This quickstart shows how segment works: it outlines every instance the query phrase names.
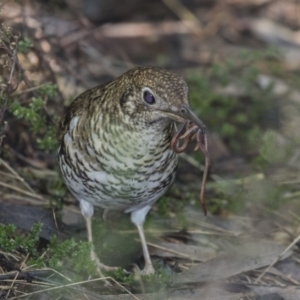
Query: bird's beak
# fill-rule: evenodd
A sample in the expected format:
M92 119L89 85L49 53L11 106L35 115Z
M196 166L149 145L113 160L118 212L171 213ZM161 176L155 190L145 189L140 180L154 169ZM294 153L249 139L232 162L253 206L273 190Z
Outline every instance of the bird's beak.
M181 109L180 112L181 116L186 120L188 120L192 122L196 125L201 129L202 133L205 133L206 129L206 126L204 124L195 114L189 107L184 105Z
M190 121L196 125L200 128L203 134L205 134L206 130L206 128L204 124L194 113L187 105L182 105L179 110L175 112L173 111L162 111L163 116L173 120L177 122L182 123L185 121Z

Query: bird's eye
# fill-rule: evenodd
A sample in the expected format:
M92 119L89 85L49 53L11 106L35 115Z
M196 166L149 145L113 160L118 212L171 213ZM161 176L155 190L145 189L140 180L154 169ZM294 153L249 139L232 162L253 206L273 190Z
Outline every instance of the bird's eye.
M143 98L146 103L152 105L155 103L155 98L149 91L145 91L143 95Z
M181 108L180 112L183 114L186 114L187 112L186 108Z

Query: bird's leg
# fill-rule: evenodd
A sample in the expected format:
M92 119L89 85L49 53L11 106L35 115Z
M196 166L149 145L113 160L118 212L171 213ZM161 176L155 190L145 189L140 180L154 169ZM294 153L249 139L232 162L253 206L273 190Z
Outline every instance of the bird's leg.
M143 225L146 216L151 207L152 206L146 206L142 208L137 210L136 210L131 213L131 220L137 227L141 242L142 246L145 263L145 266L143 270L142 269L142 274L145 275L153 274L155 271L153 267L148 249L144 232Z
M93 241L92 230L92 226L91 217L89 216L85 216L86 225L88 237L88 243L89 241L92 245L91 254L91 259L95 261L97 265L97 270L98 274L102 277L104 277L102 273L101 269L107 271L113 271L118 270L118 267L115 267L107 266L101 263L98 257L93 248L94 246Z
M143 225L137 225L137 227L139 234L142 246L145 263L145 266L143 270L142 269L142 274L145 275L153 274L155 273L150 256L144 233Z
M93 248L94 248L93 242L92 231L92 226L91 217L85 217L87 233L88 237L88 242L90 242L92 246L91 251L91 259L96 262L97 266L97 271L101 278L105 276L103 275L100 267L99 266L100 261L98 257Z

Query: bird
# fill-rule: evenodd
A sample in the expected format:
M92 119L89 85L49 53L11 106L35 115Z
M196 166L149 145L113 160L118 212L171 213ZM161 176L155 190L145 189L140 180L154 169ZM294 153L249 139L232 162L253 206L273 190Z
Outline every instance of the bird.
M190 108L188 100L188 86L182 77L174 73L159 67L144 66L131 69L113 80L85 91L74 100L61 118L58 128L59 147L58 152L58 161L63 179L68 189L79 202L81 212L86 222L88 240L93 245L92 225L91 220L94 213L94 207L100 207L106 211L119 210L130 214L132 223L136 225L141 242L145 264L141 274L147 275L155 272L148 249L143 227L146 216L153 205L168 189L174 181L178 160L178 155L171 147L171 140L176 130L176 124L189 120L200 127L204 124ZM101 263L92 246L91 257L96 263L98 271L102 275L101 270L113 270L117 268L108 266Z

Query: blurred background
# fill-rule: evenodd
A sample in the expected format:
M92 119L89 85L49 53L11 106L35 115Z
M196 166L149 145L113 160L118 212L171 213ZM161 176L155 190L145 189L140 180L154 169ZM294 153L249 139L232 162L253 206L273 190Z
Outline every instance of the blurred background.
M171 189L153 208L146 223L146 231L160 277L136 284L131 276L121 273L111 275L135 293L158 292L170 296L170 274L179 274L171 292L173 299L194 299L189 290L176 291L182 284L205 283L221 279L227 284L221 288L198 286L193 295L198 299L200 294L208 299L235 299L248 293L258 297L275 294L284 299L300 299L296 287L300 285L300 256L298 238L300 234L300 149L300 4L298 0L84 0L34 0L12 1L0 2L0 48L1 53L0 74L0 224L0 250L15 254L17 261L0 253L1 274L31 266L42 271L49 267L68 275L73 280L87 278L91 271L78 256L85 255L85 227L76 201L67 191L60 176L56 160L56 126L66 107L82 92L97 85L111 80L133 67L145 65L160 66L183 76L189 85L190 106L207 126L211 164L206 190L206 200L209 216L205 218L199 204L199 197L204 159L202 153L194 153L192 145L181 157L176 180ZM104 262L132 268L132 264L142 265L141 251L135 230L126 215L109 214L105 223L100 210L95 218L96 248ZM33 291L17 283L14 290L0 287L0 297L17 297L21 293ZM261 273L294 241L282 260L265 274ZM59 290L57 297L78 296L78 290ZM91 300L97 286L80 287L89 291ZM271 284L273 288L253 287L252 283ZM238 284L238 289L234 291L230 283ZM256 259L256 264L249 263L249 257ZM4 281L3 287L11 285Z

